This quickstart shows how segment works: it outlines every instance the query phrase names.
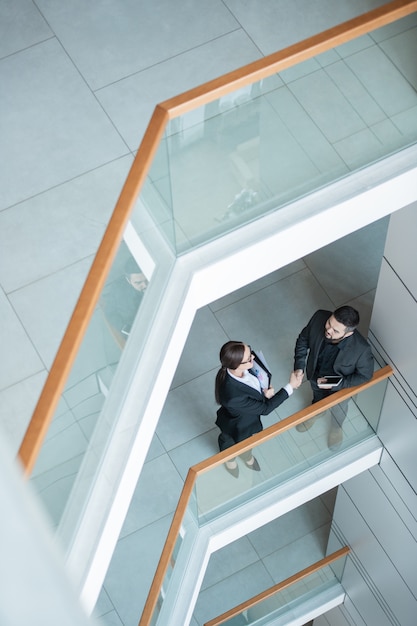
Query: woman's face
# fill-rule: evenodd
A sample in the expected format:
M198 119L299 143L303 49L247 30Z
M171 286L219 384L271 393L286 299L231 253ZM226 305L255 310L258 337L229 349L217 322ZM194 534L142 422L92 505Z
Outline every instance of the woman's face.
M242 360L239 366L242 371L251 369L253 365L253 361L254 357L250 346L249 345L245 345L244 350L244 352Z

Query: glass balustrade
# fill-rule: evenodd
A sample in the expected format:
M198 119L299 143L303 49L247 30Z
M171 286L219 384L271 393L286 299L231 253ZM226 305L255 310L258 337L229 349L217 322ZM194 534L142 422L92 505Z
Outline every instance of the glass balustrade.
M104 239L110 240L113 226L128 224L109 273L99 274L106 282L94 305L91 317L85 313L87 292L82 294L61 346L80 345L77 356L64 363L64 350L52 368L34 416L36 425L22 447L38 449L42 442L39 425L48 409L52 387L63 372L68 370L59 401L33 471L32 482L44 500L55 525L59 525L71 495L81 516L118 417L118 403L130 389L130 373L123 374L123 363L130 348L131 324L136 330L134 351L140 356L143 337L150 333L177 257L366 166L414 143L417 137L417 96L414 66L405 66L393 41L412 36L417 27L417 15L411 15L353 40L354 34L340 34L348 41L295 65L295 56L280 73L268 67L269 59L263 60L262 80L244 78L244 68L239 71L242 78L235 91L224 80L220 98L212 84L208 84L203 105L191 103L185 113L166 112L168 123L161 141L162 117L141 145ZM313 437L310 430L299 444L294 428L284 435L281 442L267 441L257 451L262 472L248 474L243 466L239 485L219 466L198 477L193 497L202 521L219 511L315 464L326 460L332 453L325 445L325 433L331 421L331 414L318 418ZM373 433L366 420L367 402L351 400L343 423L344 439L341 449ZM117 295L119 280L125 289L127 282L125 265L131 255L137 261L137 275L143 273L146 285L135 305L133 296ZM89 284L96 280L107 248L99 249ZM78 523L75 511L68 526L67 546ZM82 484L76 483L81 466L87 467ZM149 382L157 375L150 364ZM132 318L120 320L128 308ZM111 416L103 410L112 401ZM122 236L116 228L115 247ZM310 54L306 43L304 59ZM217 494L213 485L222 484ZM109 500L115 495L108 489Z
M252 451L262 469L258 473L251 470L237 457L239 468L239 476L238 480L229 474L223 465L218 465L197 476L193 494L197 506L199 523L203 523L233 507L244 504L250 498L255 497L301 474L310 468L318 465L374 435L374 429L381 409L387 383L386 380L322 412L307 422L315 425L304 432L299 432L295 426L264 442L253 447ZM341 442L329 447L330 432L335 433L335 438Z
M336 560L327 566L328 559L323 559L322 566L319 561L312 567L305 570L259 595L259 598L255 598L246 602L241 610L234 610L232 616L228 617L224 615L210 621L204 626L246 626L254 624L258 626L267 625L273 620L277 620L285 615L288 620L297 615L297 611L302 614L302 607L315 600L320 594L323 598L330 597L331 591L339 586L349 550L346 548L331 556Z
M112 383L122 355L129 338L137 314L147 294L151 275L141 267L124 241L122 241L81 345L50 427L31 476L31 481L45 503L53 524L58 526L87 451L91 451L91 438L99 423L101 448L96 444L90 460L94 457L97 466L113 425L110 421L99 419L105 401L112 389Z
M242 448L243 443L212 457L207 461L192 467L190 472L194 478L186 483L177 508L185 511L184 515L195 520L191 532L240 506L244 505L292 479L349 451L375 435L375 429L380 414L389 377L393 370L388 365L375 372L372 381L356 388L343 390L299 413L284 419L253 437L252 453L257 459L261 468L259 473L249 469L238 459L239 475L237 479L229 474L218 460L219 455L223 460L234 458L233 448ZM172 543L175 547L175 552L164 554L158 566L159 574L165 569L161 589L152 586L140 625L156 624L161 607L181 549L184 530L176 513L165 547ZM313 589L334 579L334 573L328 569L322 576L312 577L310 582ZM329 434L332 428L337 428L341 438L339 444L329 447ZM296 428L313 421L315 426L303 432ZM308 420L304 417L313 411L318 414ZM153 602L156 593L159 601ZM296 419L300 413L303 419Z
M149 179L160 204L164 205L174 221L175 252L180 254L226 233L344 177L414 143L417 138L417 82L413 67L406 64L395 42L410 40L417 24L416 16L412 15L388 26L376 30L194 109L170 121Z

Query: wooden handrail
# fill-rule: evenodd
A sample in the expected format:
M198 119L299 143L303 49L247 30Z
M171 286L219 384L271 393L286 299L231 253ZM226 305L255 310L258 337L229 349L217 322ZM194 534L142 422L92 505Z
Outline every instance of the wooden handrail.
M241 442L226 450L195 465L191 468L198 475L210 470L226 461L235 457L253 448L314 417L338 404L343 401L381 382L393 374L393 370L391 366L387 365L375 372L371 380L358 386L343 389L316 403L312 404L275 424L250 437L250 441L246 440ZM233 453L229 452L233 449Z
M347 399L383 381L393 374L392 366L387 365L375 372L371 380L358 386L343 389L316 403L307 407L254 435L250 439L239 443L191 467L188 472L179 500L156 571L140 621L138 626L148 626L156 606L161 587L169 565L185 513L198 477L204 473L243 453L267 441L300 424Z
M350 553L350 548L346 546L318 561L281 582L260 593L249 600L242 603L230 610L204 624L204 626L219 626L229 620L246 610L251 608L281 591L302 580L339 559L346 556Z
M30 474L34 465L78 351L99 298L107 276L115 257L134 203L148 172L167 123L167 115L162 108L156 107L137 155L132 166L98 250L54 361L19 450L19 457L26 475Z
M376 9L246 66L157 105L144 136L82 290L22 442L18 454L26 475L30 474L33 468L72 367L110 269L135 202L145 180L169 120L241 87L268 76L337 45L417 11L417 0L395 0Z
M410 14L417 10L417 0L394 0L375 9L351 19L322 32L244 66L165 101L160 104L167 112L171 119L253 83L265 78L342 44Z

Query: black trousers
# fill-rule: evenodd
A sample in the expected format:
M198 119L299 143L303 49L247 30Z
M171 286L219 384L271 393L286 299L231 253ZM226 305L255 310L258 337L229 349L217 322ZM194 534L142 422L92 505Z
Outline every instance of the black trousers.
M222 451L231 447L237 443L232 436L222 431L218 438L218 443L220 451ZM239 455L241 459L245 462L251 460L252 456L252 450L249 450Z
M347 414L348 410L348 400L345 400L330 409L331 414L334 425L342 426ZM320 389L315 381L311 380L310 383L313 393L313 398L312 402L313 404L335 393L331 390L325 389Z

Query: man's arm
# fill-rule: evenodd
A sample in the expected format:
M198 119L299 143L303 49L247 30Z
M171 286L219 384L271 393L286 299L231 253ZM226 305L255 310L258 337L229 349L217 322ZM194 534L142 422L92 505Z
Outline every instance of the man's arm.
M309 349L310 325L311 321L303 328L296 341L294 355L294 371L300 370L304 370L306 365L306 361Z
M374 371L374 358L369 344L362 352L357 360L355 369L352 374L343 375L342 388L346 388L362 384L368 381L372 378Z

